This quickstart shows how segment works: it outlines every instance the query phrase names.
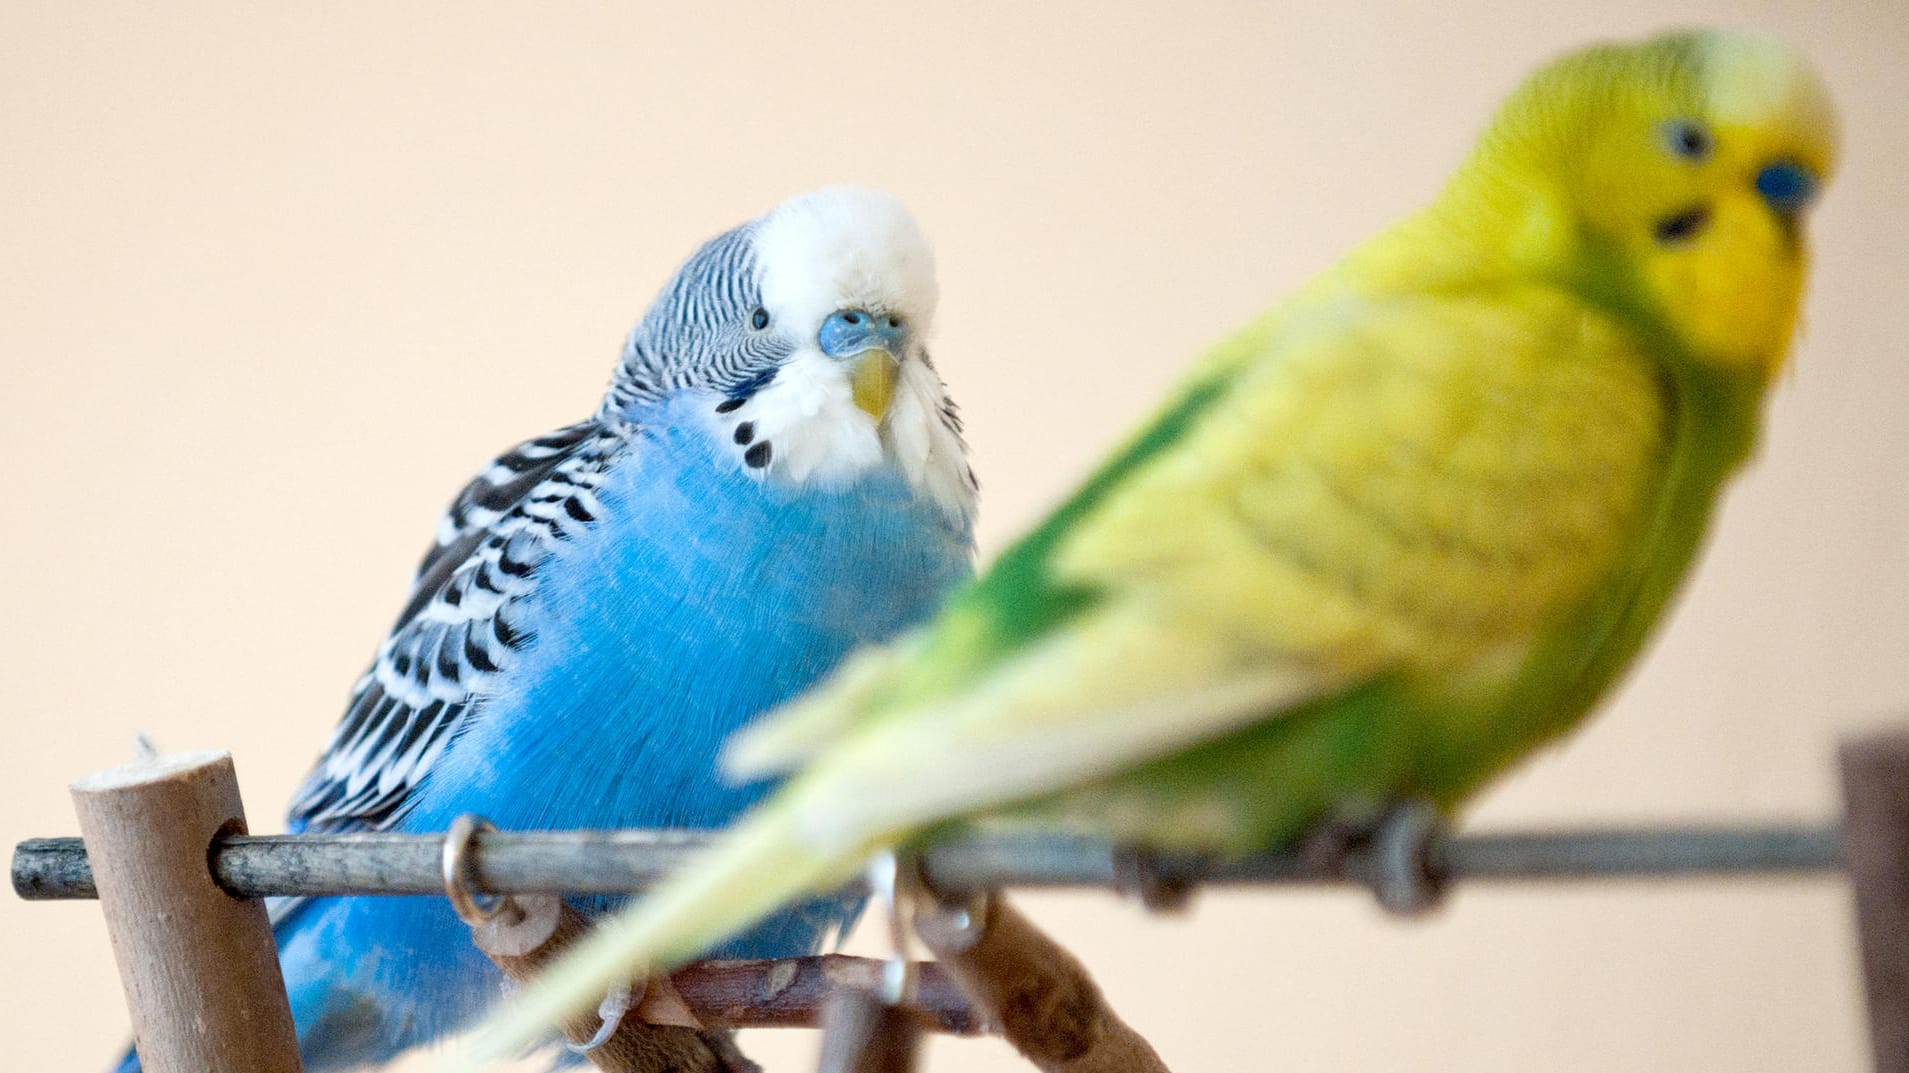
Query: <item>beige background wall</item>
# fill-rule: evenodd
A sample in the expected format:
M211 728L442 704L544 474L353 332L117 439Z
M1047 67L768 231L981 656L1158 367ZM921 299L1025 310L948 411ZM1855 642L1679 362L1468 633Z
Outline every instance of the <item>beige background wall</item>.
M0 839L72 831L65 781L126 756L136 727L167 747L224 746L236 752L257 830L270 829L393 612L440 503L495 449L588 412L629 322L693 243L800 190L844 178L888 187L911 203L938 242L945 298L937 353L971 420L989 553L1060 494L1205 344L1430 192L1497 97L1538 60L1583 40L1700 19L1778 30L1818 58L1846 113L1847 167L1816 221L1821 264L1795 371L1774 406L1764 459L1732 498L1697 582L1646 664L1592 729L1491 795L1479 824L1824 816L1835 806L1830 751L1840 732L1909 709L1909 373L1901 324L1909 294L1909 10L1901 0L1625 0L1298 4L871 7L827 12L650 6L92 5L11 2L0 8L0 452L5 470L0 679ZM1402 927L1345 894L1207 897L1189 918L1154 920L1103 896L1029 898L1029 907L1096 967L1115 1000L1181 1070L1860 1070L1865 1063L1844 892L1831 882L1465 891L1433 922ZM118 1049L126 1023L96 908L0 901L0 1064L17 1070L97 1069ZM943 1043L935 1069L1018 1069L999 1044ZM774 1069L805 1069L814 1038L790 1032L755 1042Z

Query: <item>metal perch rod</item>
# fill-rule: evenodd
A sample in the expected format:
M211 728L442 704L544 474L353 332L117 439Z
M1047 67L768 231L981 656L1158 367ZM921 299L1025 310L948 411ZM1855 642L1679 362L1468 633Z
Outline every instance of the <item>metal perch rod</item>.
M1514 881L1839 872L1844 867L1841 828L1830 826L1706 826L1452 835L1436 829L1407 864L1433 880ZM1374 882L1387 867L1382 848L1358 848L1339 856L1278 851L1221 862L1180 854L1145 855L1107 841L1050 835L992 834L934 845L922 851L923 876L949 898L1004 888L1188 889L1192 887ZM350 834L229 837L216 843L210 858L215 877L228 892L241 897L443 893L440 835ZM640 891L681 865L711 837L708 833L633 831L492 832L477 836L472 847L473 887L488 893L611 893ZM16 893L29 900L95 898L97 893L83 843L76 837L25 840L16 846L11 873Z

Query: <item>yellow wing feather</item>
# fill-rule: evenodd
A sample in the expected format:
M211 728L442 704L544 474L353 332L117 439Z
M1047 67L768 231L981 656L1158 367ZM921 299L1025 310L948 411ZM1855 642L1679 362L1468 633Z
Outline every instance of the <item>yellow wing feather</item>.
M1522 642L1581 602L1614 563L1649 498L1665 452L1667 408L1661 384L1616 326L1559 292L1524 285L1483 294L1388 298L1311 330L1290 321L1276 348L1242 371L1236 387L1169 451L1150 461L1083 520L1059 552L1057 570L1067 579L1183 608L1260 653L1353 676L1388 669L1448 669L1472 654Z

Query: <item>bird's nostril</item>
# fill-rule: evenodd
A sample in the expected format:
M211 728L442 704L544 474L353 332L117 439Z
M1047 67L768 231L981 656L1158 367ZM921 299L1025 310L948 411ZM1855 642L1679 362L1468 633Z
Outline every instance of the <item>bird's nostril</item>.
M900 329L902 322L898 316L890 316L887 320L887 326L892 329Z
M861 322L861 318L860 314L852 312L843 313L843 318L844 322L850 325L856 325Z

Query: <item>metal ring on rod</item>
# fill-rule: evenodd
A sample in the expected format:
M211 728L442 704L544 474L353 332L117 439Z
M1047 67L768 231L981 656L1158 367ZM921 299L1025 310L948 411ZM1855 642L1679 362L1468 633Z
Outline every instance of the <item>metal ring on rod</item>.
M470 888L472 864L468 853L474 836L480 832L496 831L495 825L475 813L465 813L454 819L445 835L441 861L441 874L446 895L458 916L466 923L474 927L489 922L512 903L508 895L497 896L488 907L480 903Z

